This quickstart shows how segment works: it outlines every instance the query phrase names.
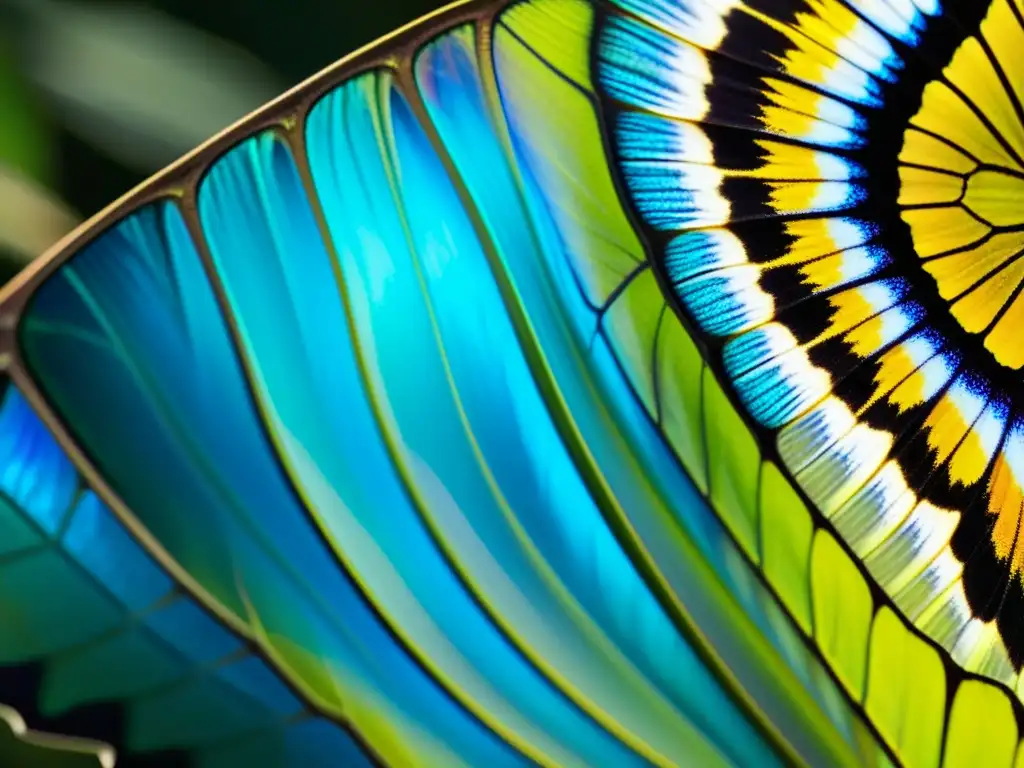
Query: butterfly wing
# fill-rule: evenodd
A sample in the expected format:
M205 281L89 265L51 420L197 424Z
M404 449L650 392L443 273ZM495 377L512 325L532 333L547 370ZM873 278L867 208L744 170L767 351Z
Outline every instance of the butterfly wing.
M4 524L31 535L11 563L47 556L21 583L51 585L47 601L9 584L33 643L12 632L7 661L44 660L43 702L55 710L98 700L122 702L130 749L178 748L209 764L568 765L934 765L982 756L1009 764L1016 750L1018 701L986 646L954 644L944 597L956 582L953 513L922 496L897 448L942 432L955 460L966 429L988 414L978 451L1004 440L1010 406L971 385L922 429L913 409L948 392L960 348L927 326L926 285L898 265L914 252L891 194L932 194L877 149L896 139L934 62L953 55L961 37L929 3L753 2L533 0L504 7L471 3L444 13L287 97L168 173L72 244L62 262L33 283L12 351L10 467L25 467L51 513L14 494ZM992 170L968 202L996 217L1006 170ZM150 624L175 606L189 613L169 640Z

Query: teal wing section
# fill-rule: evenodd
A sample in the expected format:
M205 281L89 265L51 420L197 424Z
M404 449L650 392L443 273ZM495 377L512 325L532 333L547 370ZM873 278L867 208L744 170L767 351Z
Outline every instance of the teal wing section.
M3 595L3 631L0 635L0 663L42 662L38 709L44 718L54 718L91 703L116 700L124 705L123 742L127 751L192 750L202 765L217 765L223 759L250 750L245 744L259 744L260 754L277 759L304 754L322 763L326 754L349 754L369 765L349 735L318 718L298 700L243 639L231 633L187 595L134 539L111 511L84 484L67 457L16 388L8 384L0 408L0 438L3 545L0 563L0 589ZM58 752L73 752L97 765L113 765L112 749L71 740L45 740L31 734L20 743L59 747ZM12 712L6 724L23 734L26 723ZM13 746L3 753L13 758L28 751ZM64 756L51 756L54 765L63 765Z

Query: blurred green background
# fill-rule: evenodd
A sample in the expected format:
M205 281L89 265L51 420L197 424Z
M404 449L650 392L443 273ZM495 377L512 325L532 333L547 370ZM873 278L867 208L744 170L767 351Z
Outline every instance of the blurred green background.
M0 0L0 280L4 282L78 223L100 210L156 171L239 118L349 52L446 3L438 0L17 0ZM82 753L49 750L36 739L15 737L26 726L53 732L93 737L117 744L122 724L117 707L104 705L48 718L36 709L39 669L0 667L0 768L73 768L104 765L94 747ZM121 755L117 766L183 766L181 755L165 753L140 757Z
M133 186L241 116L353 50L442 5L441 0L95 0L0 0L0 279L5 280L79 221L94 214Z

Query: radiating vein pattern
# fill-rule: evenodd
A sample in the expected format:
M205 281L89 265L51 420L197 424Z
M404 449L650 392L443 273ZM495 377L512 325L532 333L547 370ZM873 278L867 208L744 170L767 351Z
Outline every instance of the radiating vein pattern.
M1017 187L1024 189L1024 73L1013 49L1024 42L1019 0L939 4L938 0L530 0L447 25L399 64L369 67L274 127L249 133L205 168L199 181L138 208L97 236L37 288L18 326L19 357L63 434L102 481L91 489L19 389L7 386L0 413L0 599L17 629L0 629L0 662L43 664L42 712L116 700L128 724L125 750L185 750L202 765L589 766L1014 765L1018 757L1024 603L1024 443L1017 339L1024 232Z

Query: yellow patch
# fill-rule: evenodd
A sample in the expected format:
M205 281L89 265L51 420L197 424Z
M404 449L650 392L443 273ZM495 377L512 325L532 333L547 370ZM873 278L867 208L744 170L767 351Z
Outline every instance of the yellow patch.
M977 166L975 162L955 148L933 136L914 129L906 131L904 145L899 156L900 163L923 166L927 166L958 174L967 174Z
M979 221L961 207L943 207L939 208L915 209L904 210L903 219L910 227L917 253L921 258L928 258L949 252L975 244L991 233L991 229Z
M925 402L927 379L926 373L920 369L912 373L894 389L889 397L889 401L897 406L900 413Z
M981 333L989 327L1024 277L1024 260L1018 260L1010 266L997 272L993 277L984 280L958 300L952 304L952 313L965 329L972 333Z
M1020 235L1016 233L1002 233L990 237L977 246L925 262L924 267L936 280L940 295L947 300L954 300L964 294L977 283L980 277L992 274L1020 251Z
M1008 562L1011 572L1019 575L1024 569L1024 544L1018 535L1024 494L1021 485L1004 455L1000 453L996 459L988 488L988 513L996 517L991 534L996 556L1000 559Z
M1001 364L1014 370L1024 367L1024 343L1022 343L1022 334L1024 327L1024 296L1019 294L986 338L985 345Z
M807 3L813 13L798 13L796 17L797 24L801 31L831 50L837 50L861 23L860 18L846 6L835 0L811 0Z
M980 480L988 466L990 456L983 443L979 431L971 429L967 434L949 462L947 466L952 483L967 486Z
M772 267L810 262L823 256L835 253L842 248L860 244L841 244L836 242L828 219L817 218L788 221L785 225L786 234L792 241L784 256L771 262Z
M836 294L829 299L834 311L830 319L829 327L811 343L815 344L840 334L853 327L871 318L885 308L876 308L863 291L856 289L850 289Z
M867 357L883 346L884 342L884 332L886 320L885 315L878 315L857 326L846 335L845 339L851 346L852 352L861 357Z
M909 352L901 343L880 357L877 371L874 378L875 392L871 399L861 408L861 414L872 406L887 393L892 393L889 399L901 413L924 402L926 379L924 374L918 369L919 363Z
M765 182L770 190L770 204L775 211L780 214L797 213L819 209L821 207L818 202L823 192L827 192L829 182Z
M799 85L773 78L765 78L765 95L772 103L761 108L761 120L768 131L795 138L806 138L811 136L817 127L817 117L824 109L829 99Z
M843 268L846 258L840 253L807 262L799 271L805 283L818 288L826 288L840 284L843 280Z
M943 464L957 447L970 427L963 415L953 393L947 392L936 404L923 425L928 432L928 445L937 453L936 462L937 466Z
M787 38L794 47L787 52L784 62L785 71L796 79L817 84L828 83L831 79L830 74L840 66L849 64L835 51L857 26L858 20L851 12L842 19L836 10L831 13L833 24L827 24L813 14L803 13L797 15L794 28L769 17L753 12L755 16ZM830 6L835 9L838 5L830 0L815 3L821 7Z
M993 226L998 227L1020 225L1024 219L1024 178L999 171L981 170L969 176L963 204L978 217Z
M819 151L784 143L767 140L759 140L754 143L766 153L763 163L758 169L745 173L730 175L743 175L752 177L782 180L821 180L830 178L819 165L819 159L823 156Z

